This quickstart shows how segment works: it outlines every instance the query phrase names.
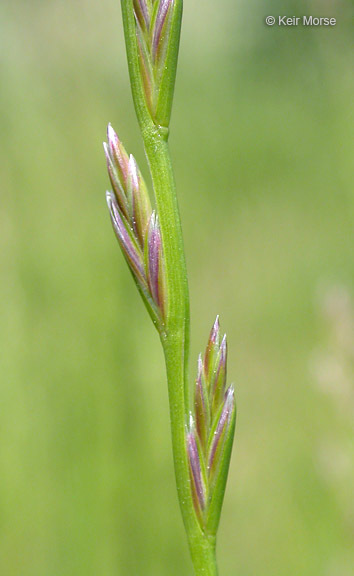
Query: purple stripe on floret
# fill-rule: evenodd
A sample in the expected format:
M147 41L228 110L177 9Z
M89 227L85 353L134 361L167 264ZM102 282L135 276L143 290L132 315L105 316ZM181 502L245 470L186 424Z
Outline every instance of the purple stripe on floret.
M126 181L128 176L129 166L129 158L116 133L110 124L108 124L107 131L108 147L107 151L113 164L119 169L122 179L122 185L124 189L126 186Z
M196 426L200 440L204 447L205 433L205 429L207 418L206 410L207 410L203 384L202 379L204 377L203 370L203 363L201 355L199 355L198 362L198 374L196 382L195 397L195 408Z
M149 270L150 288L152 296L156 304L160 307L161 302L159 286L160 274L160 268L161 238L158 223L158 219L154 211L151 217L148 243L149 257Z
M145 284L145 276L143 268L142 255L139 254L130 237L127 231L122 218L120 214L117 202L113 194L107 191L107 202L110 213L113 226L120 245L130 264L132 269L140 282Z
M234 393L233 386L230 386L226 394L223 408L215 431L214 436L209 455L209 459L208 466L209 470L215 468L216 464L215 460L215 456L221 440L223 439L225 430L230 424L232 417L234 406Z
M197 445L195 437L193 432L188 432L187 437L187 444L190 466L193 480L196 492L200 506L203 511L205 503L204 493L201 474L201 470Z
M218 344L220 336L220 331L219 316L217 316L210 333L208 342L205 355L204 364L206 374L209 374L210 364L211 356L212 358L215 348Z
M174 1L175 0L161 0L159 6L155 24L152 47L152 54L154 59L155 59L158 51L161 38L162 32L166 19L168 12Z

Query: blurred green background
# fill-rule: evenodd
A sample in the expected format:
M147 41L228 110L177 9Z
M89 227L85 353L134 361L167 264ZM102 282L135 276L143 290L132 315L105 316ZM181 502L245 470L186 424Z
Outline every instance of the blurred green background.
M306 1L185 0L184 24L170 140L179 195L189 275L192 312L191 382L216 312L229 339L229 378L236 383L239 414L235 447L219 536L218 551L221 576L353 576L354 392L354 243L352 18L354 9L350 0ZM4 576L188 576L192 571L175 492L169 432L168 405L163 359L157 336L140 301L112 231L104 196L108 181L102 147L106 125L110 120L130 152L134 153L147 177L146 165L131 99L118 0L2 0L0 7L0 166L1 170L0 247L0 574ZM338 18L335 29L265 27L265 15L325 15Z

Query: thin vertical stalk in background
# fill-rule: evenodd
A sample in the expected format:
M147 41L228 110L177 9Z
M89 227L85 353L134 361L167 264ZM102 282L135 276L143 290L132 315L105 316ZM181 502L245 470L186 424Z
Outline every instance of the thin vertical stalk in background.
M190 319L188 285L181 228L174 179L168 145L169 128L177 64L182 13L182 0L121 0L125 36L132 94L153 184L156 208L152 211L149 193L133 156L129 156L112 128L108 127L108 142L105 148L108 169L113 191L107 193L107 200L115 233L147 309L160 335L165 357L169 396L173 454L178 495L196 576L217 576L215 552L216 535L225 488L232 446L236 412L233 387L226 388L226 338L221 339L218 318L211 332L203 361L200 356L194 406L189 406L188 368Z

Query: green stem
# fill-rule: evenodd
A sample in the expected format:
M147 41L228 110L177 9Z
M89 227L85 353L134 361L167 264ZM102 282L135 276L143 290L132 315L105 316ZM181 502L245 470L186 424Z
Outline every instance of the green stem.
M173 455L178 496L196 576L217 576L215 553L215 539L210 539L201 529L194 508L190 483L189 468L186 444L186 425L189 407L188 367L190 322L188 285L182 234L174 179L168 145L168 128L156 125L153 121L146 105L139 66L139 59L136 41L136 33L132 0L122 0L122 11L132 92L137 116L141 131L152 178L161 233L165 272L167 297L167 314L164 333L161 338L165 356L169 396ZM180 22L182 11L182 4L181 0L176 5L176 17ZM175 34L174 47L178 52L179 34Z
M216 560L215 547L215 541L209 541L206 537L201 541L191 542L191 539L189 542L191 555L195 572L197 576L218 576L218 572Z
M151 172L160 224L164 257L167 292L168 310L165 335L162 340L165 356L169 395L172 441L176 481L179 500L195 571L197 576L217 576L215 553L215 540L211 540L202 532L195 514L190 485L189 467L187 454L185 429L188 412L188 400L189 396L188 379L189 327L190 322L188 285L181 228L175 186L166 136L155 130L153 134L149 131L143 133L144 144Z

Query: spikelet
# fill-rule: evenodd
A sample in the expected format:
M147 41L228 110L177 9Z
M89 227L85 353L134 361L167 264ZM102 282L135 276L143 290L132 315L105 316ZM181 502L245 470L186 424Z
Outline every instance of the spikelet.
M152 118L156 124L168 127L171 108L174 84L175 64L170 58L176 59L176 50L169 54L169 46L174 34L179 33L179 27L175 23L177 10L179 10L176 0L134 0L133 5L136 24L136 33L140 70L146 103Z
M190 475L194 506L201 528L210 534L216 534L226 483L233 441L236 416L236 408L233 385L226 387L227 344L225 335L221 340L219 321L217 317L210 334L204 358L200 354L198 362L198 373L195 385L194 398L194 409L190 416L190 421L187 427L187 447L190 470Z
M108 206L114 231L129 266L149 312L158 328L162 330L165 317L166 301L161 238L161 234L157 215L152 209L147 188L134 157L128 155L113 128L109 124L107 132L108 143L104 143L108 171L113 191L106 194Z

